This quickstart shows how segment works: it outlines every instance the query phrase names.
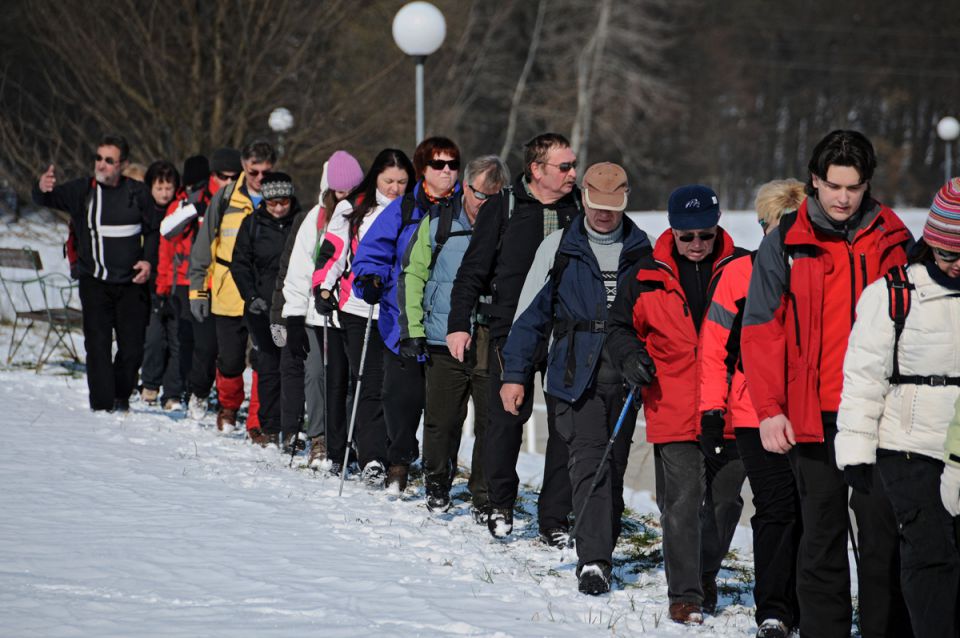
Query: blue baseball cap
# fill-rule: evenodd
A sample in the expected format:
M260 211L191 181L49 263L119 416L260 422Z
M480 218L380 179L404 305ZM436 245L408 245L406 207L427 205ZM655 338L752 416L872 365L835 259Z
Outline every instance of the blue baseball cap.
M706 186L695 184L678 187L670 196L668 204L668 220L671 228L677 230L691 230L711 228L717 225L721 214L718 197L712 189Z

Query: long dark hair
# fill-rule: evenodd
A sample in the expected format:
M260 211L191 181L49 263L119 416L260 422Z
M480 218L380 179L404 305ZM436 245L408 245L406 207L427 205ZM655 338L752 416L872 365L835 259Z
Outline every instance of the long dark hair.
M354 188L346 198L353 207L352 212L346 215L353 235L362 224L364 217L376 207L377 179L386 168L396 167L405 171L409 178L405 193L411 192L415 184L415 171L412 163L403 151L397 149L385 148L377 155L373 163L358 186Z

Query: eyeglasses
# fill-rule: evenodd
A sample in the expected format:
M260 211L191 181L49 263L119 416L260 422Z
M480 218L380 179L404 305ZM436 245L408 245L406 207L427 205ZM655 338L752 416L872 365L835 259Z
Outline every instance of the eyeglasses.
M112 157L106 157L96 154L95 157L95 161L100 162L104 162L112 166L118 163L118 161Z
M258 176L267 172L266 170L248 169L244 169L244 172L248 174L251 177L258 177Z
M277 198L273 199L266 200L266 204L269 206L284 206L289 205L291 200L288 198Z
M494 196L496 194L490 194L479 191L471 184L468 184L468 186L473 192L475 197L480 201L484 201Z
M219 171L215 172L217 178L221 180L229 181L236 180L239 176L236 174L230 174Z
M952 263L960 260L960 252L954 252L948 251L938 248L933 248L933 253L941 260L947 263Z
M441 172L445 166L449 167L451 171L459 171L460 165L460 161L457 159L452 160L432 159L427 161L427 166Z
M577 160L568 162L564 162L557 164L550 163L545 161L539 163L543 164L556 167L560 172L565 173L569 172L577 168Z
M678 240L684 243L690 243L697 239L698 239L704 242L710 241L716 237L717 232L708 232L698 233L694 232L686 233L676 236Z

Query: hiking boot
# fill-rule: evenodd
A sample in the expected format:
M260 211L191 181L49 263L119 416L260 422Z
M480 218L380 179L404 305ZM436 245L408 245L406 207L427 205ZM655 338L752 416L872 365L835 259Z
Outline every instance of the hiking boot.
M390 491L394 491L401 494L406 489L408 477L409 465L390 465L388 470L385 484L385 488Z
M206 397L200 397L193 395L191 395L188 401L188 415L191 419L199 421L203 419L207 412L207 405L208 401Z
M237 410L221 407L217 415L216 425L218 430L226 434L232 432L235 428L237 421Z
M114 400L113 412L129 412L130 407L128 399L118 399L120 398Z
M182 410L183 408L181 401L175 398L169 398L164 401L163 406L163 410L166 411Z
M310 450L308 458L308 466L312 468L318 468L327 458L327 451L324 434L310 438Z
M383 483L386 472L383 465L380 461L374 460L367 463L362 470L361 475L361 479L371 487L383 487Z
M142 401L146 404L152 406L156 406L158 403L159 392L157 389L153 389L144 387L141 392L140 396Z
M756 638L786 638L790 635L788 627L780 620L771 618L763 621L760 625L756 634Z
M513 525L513 511L512 507L505 508L491 507L487 523L488 529L491 535L496 539L505 539L511 534Z
M475 523L479 525L487 525L489 516L489 512L486 506L480 507L474 505L471 508L470 512Z
M299 434L294 433L283 437L282 453L286 455L294 455L298 452L302 451L306 449L306 442L300 439Z
M278 433L269 433L265 432L260 428L253 428L247 431L247 435L251 442L252 443L265 448L271 445L279 446L280 434Z
M431 513L443 513L450 509L451 503L449 492L439 487L427 488L426 502L427 508Z
M703 623L703 618L701 606L695 603L689 602L674 602L669 605L669 612L671 620L678 623L692 625L699 625Z
M550 528L540 531L540 537L543 542L552 547L562 547L566 545L569 539L569 529L562 527L556 527L554 528Z
M718 590L715 576L711 577L703 576L702 581L703 598L702 607L702 612L713 615L716 611L718 599Z
M610 581L611 569L609 564L600 561L589 563L583 566L578 575L578 589L580 593L591 595L598 595L608 593L610 589Z

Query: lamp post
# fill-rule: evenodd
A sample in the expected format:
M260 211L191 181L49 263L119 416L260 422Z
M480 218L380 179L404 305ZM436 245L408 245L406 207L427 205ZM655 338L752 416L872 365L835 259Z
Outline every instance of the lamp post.
M416 144L420 143L424 136L424 101L423 94L424 74L423 67L426 57L438 50L445 37L446 26L443 14L433 5L428 2L418 0L405 5L396 13L392 26L392 33L396 44L404 53L414 58L416 65Z
M278 107L271 112L268 120L268 124L272 131L276 133L278 137L278 155L283 155L283 135L292 128L294 123L294 119L292 114L286 107Z
M937 127L937 134L945 143L945 175L944 184L951 179L953 171L952 162L952 142L960 136L960 123L955 117L947 116L939 120Z

